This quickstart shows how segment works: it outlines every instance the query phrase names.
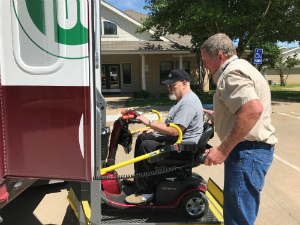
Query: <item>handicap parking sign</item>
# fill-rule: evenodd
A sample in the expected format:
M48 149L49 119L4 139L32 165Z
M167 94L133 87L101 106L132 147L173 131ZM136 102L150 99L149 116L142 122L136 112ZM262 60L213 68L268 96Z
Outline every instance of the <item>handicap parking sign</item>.
M255 49L254 62L254 64L262 64L262 59L263 49Z

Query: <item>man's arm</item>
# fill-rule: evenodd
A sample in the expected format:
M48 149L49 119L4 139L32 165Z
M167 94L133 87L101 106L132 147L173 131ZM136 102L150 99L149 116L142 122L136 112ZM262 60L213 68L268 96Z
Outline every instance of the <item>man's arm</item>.
M167 125L163 123L153 122L150 126L151 129L158 132L163 135L176 136L178 136L178 132L173 128L169 127L167 127ZM136 117L136 119L141 120L144 125L149 126L149 118L148 120L145 116L141 115L141 116ZM175 124L181 129L182 133L185 129L185 127L179 124Z
M248 102L241 106L237 113L237 119L231 131L223 141L220 146L214 147L206 151L208 155L205 164L209 166L213 164L222 164L226 159L229 154L236 145L250 132L255 125L259 119L263 111L263 107L261 103L257 98Z

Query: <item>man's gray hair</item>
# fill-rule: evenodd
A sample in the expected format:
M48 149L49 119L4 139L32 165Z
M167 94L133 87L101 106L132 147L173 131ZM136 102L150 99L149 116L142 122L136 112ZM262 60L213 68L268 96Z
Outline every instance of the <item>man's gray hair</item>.
M217 33L206 40L202 45L200 49L203 50L205 50L207 55L215 59L217 57L218 53L223 53L225 57L229 58L235 55L236 55L236 47L234 46L232 41L226 34L222 33Z

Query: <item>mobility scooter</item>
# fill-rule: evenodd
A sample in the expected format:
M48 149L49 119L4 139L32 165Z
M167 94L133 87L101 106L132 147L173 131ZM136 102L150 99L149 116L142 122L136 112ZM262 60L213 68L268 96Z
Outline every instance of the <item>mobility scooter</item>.
M182 141L182 134L180 129L174 124L169 125L178 130L179 136L178 141L172 145L165 144L161 149L137 158L115 165L115 159L119 144L127 149L132 142L132 133L128 129L128 125L134 123L142 123L135 118L140 114L133 110L126 110L115 122L111 134L111 138L109 139L110 133L109 126L102 135L102 162L101 176L94 179L101 179L102 188L101 193L101 197L103 202L112 207L127 209L181 209L186 216L192 219L197 219L205 215L208 210L208 201L205 193L207 189L206 181L198 174L192 172L192 168L204 163L206 156L203 156L205 149L212 147L206 143L214 136L214 129L212 125L208 123L204 124L203 133L198 143L188 142ZM146 205L130 205L125 203L125 198L133 193L131 185L127 185L124 181L125 179L146 176L152 176L155 175L156 185L156 190L153 201ZM119 176L115 169L141 160L148 160L156 165L155 171L148 173ZM190 159L170 158L170 151L177 151L179 155L183 151L189 151ZM161 118L157 111L152 110L159 115L159 119Z

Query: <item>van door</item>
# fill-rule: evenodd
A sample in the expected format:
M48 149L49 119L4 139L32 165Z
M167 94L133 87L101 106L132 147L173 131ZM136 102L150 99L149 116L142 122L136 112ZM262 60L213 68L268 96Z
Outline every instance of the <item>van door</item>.
M0 145L0 172L2 177L18 177L42 179L55 179L79 181L92 181L93 152L95 140L94 70L91 56L93 47L91 40L90 20L87 16L92 14L91 9L91 1L85 0L59 0L55 1L37 0L0 0L0 50L1 96L0 101L3 144Z

